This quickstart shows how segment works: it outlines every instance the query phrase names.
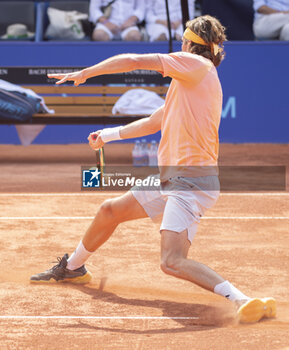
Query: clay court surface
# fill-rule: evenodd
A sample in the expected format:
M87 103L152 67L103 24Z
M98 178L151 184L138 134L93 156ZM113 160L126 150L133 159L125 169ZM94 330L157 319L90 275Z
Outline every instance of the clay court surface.
M118 193L80 192L80 166L84 164L94 164L94 155L87 145L51 146L32 146L26 147L1 145L0 150L0 221L1 229L0 252L1 267L0 274L0 349L152 349L289 349L289 257L288 253L289 239L289 191L248 193L222 193L217 204L202 220L190 251L189 256L212 267L250 296L274 296L277 300L277 318L250 325L241 325L237 322L234 309L230 302L189 283L163 274L159 267L159 249L160 237L157 227L148 219L125 223L119 226L110 240L89 259L87 267L93 274L93 282L85 286L76 286L67 284L49 285L30 285L29 280L30 275L52 266L57 257L67 252L71 254L88 226L101 202ZM230 165L289 165L289 145L222 145L220 163ZM112 144L106 146L107 163L127 163L132 145L121 146Z

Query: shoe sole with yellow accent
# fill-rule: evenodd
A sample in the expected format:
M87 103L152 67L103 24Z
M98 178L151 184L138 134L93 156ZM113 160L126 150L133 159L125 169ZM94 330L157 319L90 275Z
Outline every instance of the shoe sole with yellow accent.
M239 318L239 322L242 323L255 323L259 321L264 317L268 318L275 317L276 315L276 303L275 299L271 298L262 298L264 299L257 298L253 298L255 299L251 299L242 305L239 308L237 313Z
M37 284L49 284L62 283L81 284L86 284L90 282L92 278L92 275L88 270L85 275L72 278L67 278L59 280L58 281L53 278L51 278L48 280L30 280L30 283Z
M276 300L273 298L264 298L261 300L265 303L264 312L264 317L268 318L272 318L276 317Z

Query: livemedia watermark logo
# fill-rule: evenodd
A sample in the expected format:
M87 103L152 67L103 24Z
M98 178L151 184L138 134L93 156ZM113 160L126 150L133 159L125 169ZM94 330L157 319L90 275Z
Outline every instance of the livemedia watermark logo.
M99 188L101 185L101 172L97 167L95 168L86 169L82 170L82 188Z
M97 167L89 167L83 166L81 170L82 176L82 181L81 190L99 190L118 191L127 190L133 187L137 187L141 188L145 190L154 190L160 187L161 184L160 177L150 173L152 172L151 168L143 169L135 169L131 167L120 167L120 170L116 167L107 167L105 172L101 169Z
M221 190L222 192L275 191L286 191L286 166L230 166L208 167L177 167L173 166L169 167L139 167L120 165L105 166L105 171L102 167L81 166L81 190L86 191L93 190L102 191L127 191L133 187L135 190L150 191L167 189L171 191L179 190L184 191L212 191ZM166 175L169 173L173 175L161 182L162 173ZM219 182L213 179L218 176ZM202 186L198 185L202 182Z

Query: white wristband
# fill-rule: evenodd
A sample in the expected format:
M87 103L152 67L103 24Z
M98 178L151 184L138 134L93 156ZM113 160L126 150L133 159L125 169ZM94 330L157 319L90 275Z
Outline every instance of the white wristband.
M103 129L100 133L99 135L104 143L106 143L112 141L119 140L121 139L120 134L120 130L121 126L118 127L110 128Z

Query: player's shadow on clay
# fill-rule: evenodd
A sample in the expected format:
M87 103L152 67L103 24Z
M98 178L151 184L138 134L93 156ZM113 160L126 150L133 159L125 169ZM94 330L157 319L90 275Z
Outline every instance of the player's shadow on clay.
M175 302L157 299L155 300L149 300L126 298L116 295L116 294L99 289L87 286L70 285L70 288L74 288L90 296L94 299L108 303L141 307L153 308L162 310L162 316L171 318L176 322L183 327L171 328L158 328L141 330L124 328L115 328L94 326L85 322L81 321L73 325L63 326L69 328L85 328L105 331L119 333L146 334L175 333L198 331L207 330L232 324L236 322L235 314L233 310L228 308L227 303L225 307L219 307L199 304ZM173 319L176 317L194 317L194 319Z

